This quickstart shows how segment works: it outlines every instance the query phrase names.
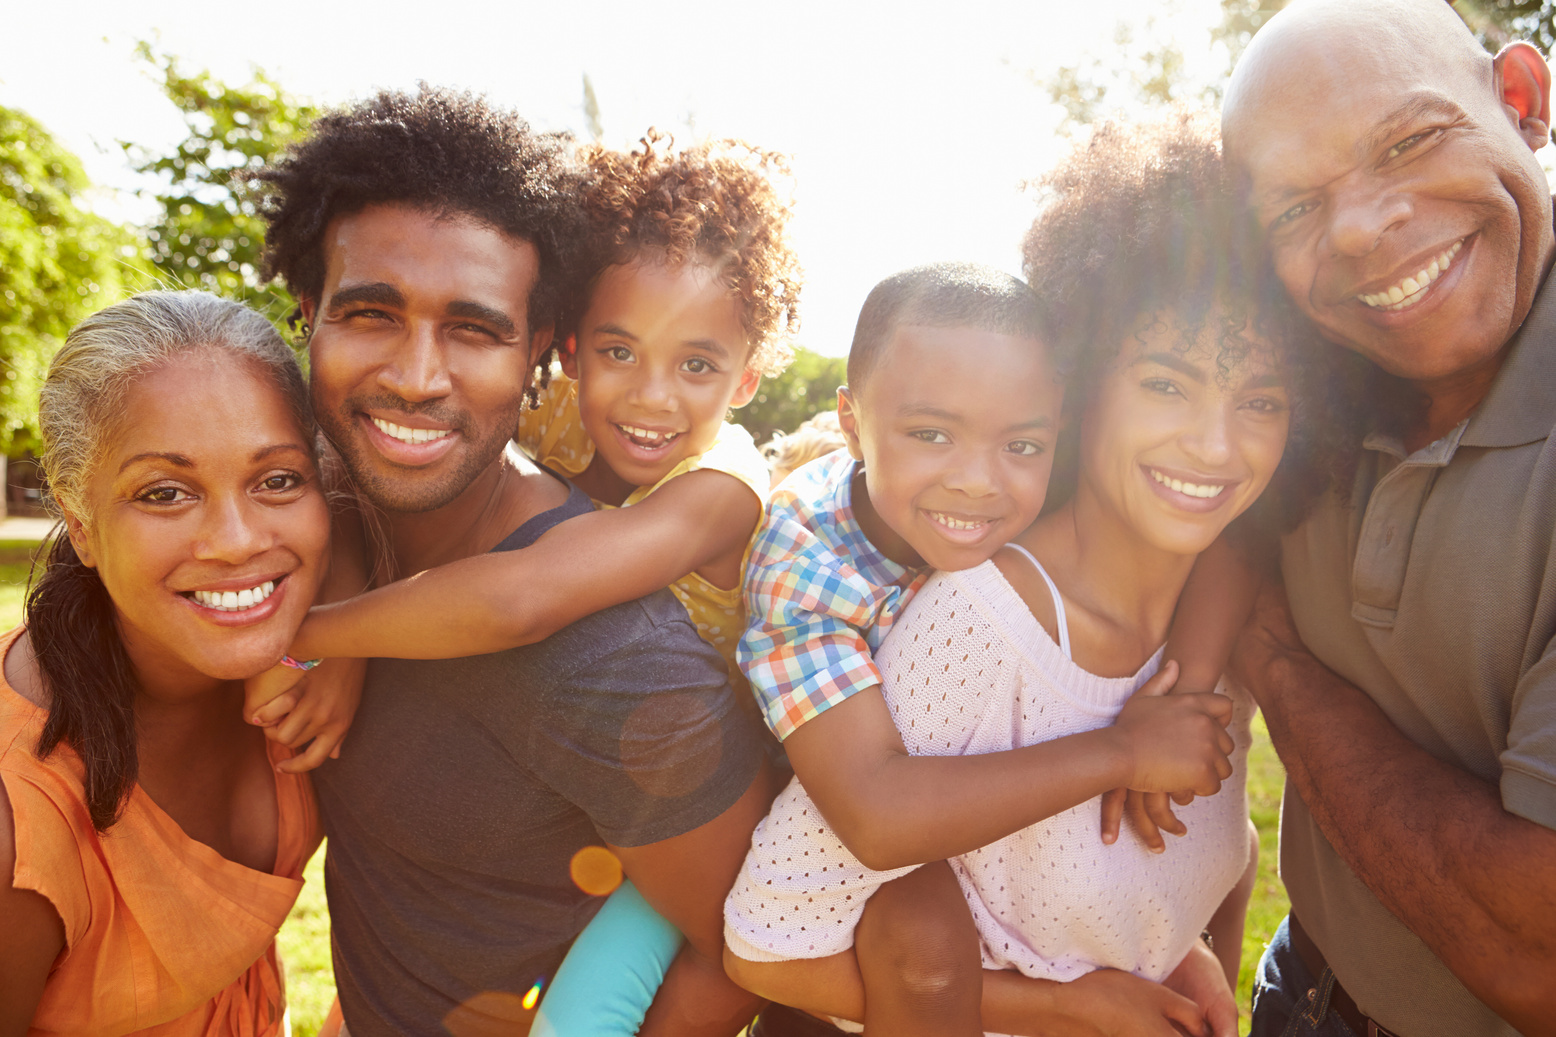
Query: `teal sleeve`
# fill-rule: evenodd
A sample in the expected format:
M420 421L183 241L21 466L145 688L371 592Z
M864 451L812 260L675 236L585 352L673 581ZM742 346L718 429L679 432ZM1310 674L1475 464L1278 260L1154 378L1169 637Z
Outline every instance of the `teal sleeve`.
M682 941L682 935L640 896L630 882L622 883L575 941L543 996L531 1030L532 1037L627 1037L636 1034Z

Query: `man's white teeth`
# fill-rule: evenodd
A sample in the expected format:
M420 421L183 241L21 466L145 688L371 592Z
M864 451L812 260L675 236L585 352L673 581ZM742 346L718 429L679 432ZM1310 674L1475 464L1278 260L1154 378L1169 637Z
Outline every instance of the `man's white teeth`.
M1225 485L1199 484L1187 483L1175 478L1171 478L1156 470L1151 469L1150 473L1157 482L1167 486L1174 491L1190 496L1201 498L1213 498L1218 496L1226 489Z
M963 520L944 513L930 512L931 516L938 522L954 530L972 530L981 528L987 524L987 520Z
M1432 260L1430 264L1413 276L1404 278L1401 282L1380 293L1358 295L1357 299L1369 307L1390 310L1402 309L1416 302L1429 286L1448 269L1453 259L1462 248L1463 242L1462 238Z
M404 427L375 417L370 419L378 429L391 437L408 444L419 444L442 439L452 434L452 430L415 429Z
M195 591L191 594L198 603L207 607L223 611L242 611L260 604L272 594L275 588L275 581L268 581L253 588L236 591Z
M682 433L677 432L663 432L632 426L617 424L618 428L635 441L642 441L640 445L653 446L666 445Z

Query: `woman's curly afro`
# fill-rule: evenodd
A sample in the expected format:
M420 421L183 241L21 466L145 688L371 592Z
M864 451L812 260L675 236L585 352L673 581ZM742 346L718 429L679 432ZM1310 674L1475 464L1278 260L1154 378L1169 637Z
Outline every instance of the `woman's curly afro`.
M1127 340L1148 324L1168 324L1185 350L1209 330L1218 344L1217 366L1225 373L1252 352L1284 369L1293 412L1287 446L1273 482L1248 518L1257 525L1280 530L1292 526L1333 479L1353 462L1354 413L1357 395L1356 367L1318 337L1292 306L1266 258L1256 228L1233 189L1221 156L1218 128L1210 114L1179 110L1158 121L1139 125L1105 124L1038 184L1045 205L1022 243L1026 279L1048 306L1057 353L1072 366L1068 407L1083 406ZM1062 500L1075 458L1073 441L1056 458L1054 503Z
M798 330L802 271L786 230L794 203L783 188L791 181L785 157L737 140L715 140L675 150L673 139L651 129L636 148L627 153L593 145L584 152L583 210L588 224L585 293L605 267L645 258L677 265L692 259L713 265L740 300L742 321L753 348L747 366L767 375L781 372L793 357L788 339Z
M567 134L536 133L517 114L490 106L480 96L422 85L417 95L390 91L319 117L306 138L290 147L284 158L256 174L262 190L261 211L267 222L264 275L282 278L294 296L317 299L324 284L323 236L331 220L375 204L399 204L442 215L468 217L535 246L540 256L540 274L529 301L528 318L531 330L555 321L576 270L579 218L576 171Z

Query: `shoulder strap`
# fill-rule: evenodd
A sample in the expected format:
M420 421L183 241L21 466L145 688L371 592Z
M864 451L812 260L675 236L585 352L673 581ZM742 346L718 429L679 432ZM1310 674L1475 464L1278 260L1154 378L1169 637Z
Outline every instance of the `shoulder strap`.
M1059 647L1067 659L1072 659L1065 607L1063 600L1054 582L1036 557L1028 550L1017 543L1011 542L1006 545L1023 555L1029 560L1043 580L1050 592L1055 606L1057 627L1059 635Z

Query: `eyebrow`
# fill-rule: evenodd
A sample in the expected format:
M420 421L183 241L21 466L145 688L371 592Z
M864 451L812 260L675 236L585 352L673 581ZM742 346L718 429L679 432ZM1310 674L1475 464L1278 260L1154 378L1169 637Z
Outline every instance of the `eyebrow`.
M342 288L330 297L328 313L334 314L349 306L359 304L374 304L402 308L407 304L403 293L393 285L383 282L376 282ZM512 335L517 327L516 322L500 310L473 301L457 300L447 304L445 312L451 317L481 321L491 325L505 335Z
M160 452L150 451L140 453L127 458L119 467L118 472L122 473L132 465L141 461L159 460L180 468L188 469L196 467L195 461L186 455L175 452ZM307 453L306 448L297 443L278 443L263 447L253 453L250 458L251 462L257 462L275 454L288 452Z
M406 301L404 295L392 285L384 282L371 283L356 285L340 289L330 297L328 312L333 313L349 305L365 303L403 307Z
M898 413L903 417L924 417L936 419L948 423L958 423L965 420L963 415L948 411L929 404L910 404L900 409ZM1046 429L1053 427L1053 419L1047 416L1014 423L1006 427L1006 431Z
M1394 142L1394 138L1409 124L1421 118L1435 115L1455 120L1465 118L1464 109L1452 100L1436 92L1422 90L1410 95L1377 123L1374 130L1357 143L1356 154L1363 159ZM1275 191L1254 198L1254 206L1259 209L1283 203L1291 198L1306 194L1315 188L1310 186L1288 185Z
M1463 118L1466 114L1461 107L1450 99L1433 91L1418 91L1408 97L1377 124L1377 129L1362 139L1358 149L1362 156L1368 155L1393 142L1393 138L1412 122L1427 116L1443 116L1455 119Z
M1159 353L1145 354L1137 358L1131 366L1147 363L1154 363L1175 370L1201 384L1206 383L1206 376L1204 371L1181 357L1171 353Z
M705 351L725 359L731 356L731 350L716 339L706 338L702 339L685 340L681 345ZM605 323L596 326L593 330L593 334L613 336L640 343L639 337L619 325L612 323Z

